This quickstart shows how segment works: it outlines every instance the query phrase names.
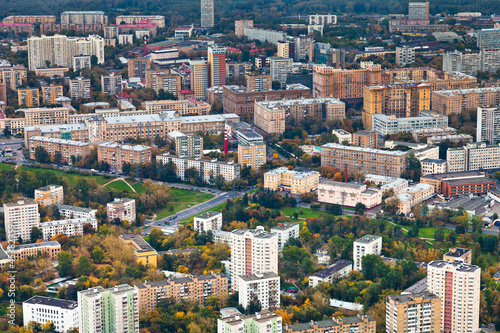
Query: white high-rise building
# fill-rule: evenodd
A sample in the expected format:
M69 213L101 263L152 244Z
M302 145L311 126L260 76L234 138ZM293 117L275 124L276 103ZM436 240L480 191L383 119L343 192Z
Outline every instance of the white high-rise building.
M272 233L266 232L262 226L259 226L255 229L241 229L233 230L230 243L231 253L231 281L233 281L233 288L238 291L238 276L270 272L278 274L278 236Z
M285 87L288 74L293 71L293 59L291 58L275 57L271 57L270 66L271 75L273 81L278 81L282 85L280 86Z
M266 310L250 315L242 315L235 309L237 311L232 311L229 315L217 319L217 333L241 333L245 332L260 333L283 333L282 319L281 316ZM225 308L229 310L230 308Z
M201 0L201 27L204 28L212 28L214 25L214 0Z
M366 235L353 242L353 253L354 265L353 269L355 270L362 271L362 258L366 255L372 254L377 255L381 255L382 245L382 236Z
M222 228L223 216L221 212L210 211L194 217L194 230L200 233L204 231L206 232L210 231L214 231L221 230Z
M104 40L101 36L95 35L91 35L87 37L70 37L57 34L53 36L47 36L43 35L39 37L33 36L28 39L28 53L29 69L34 70L38 68L53 67L59 66L64 67L73 67L73 57L81 55L95 55L97 58L97 63L100 64L104 63Z
M30 233L33 227L40 227L40 216L37 203L34 200L26 199L11 203L7 203L3 205L4 211L5 229L7 241L12 242L18 241L19 237L24 241L30 241Z
M70 300L59 299L40 296L35 296L23 302L23 326L27 328L30 322L34 322L44 324L49 321L53 323L56 331L64 333L71 329L79 327L79 312L78 303Z
M396 47L396 64L401 66L405 66L414 62L415 62L415 48L410 47L406 46L401 46L403 47Z
M244 275L238 277L239 304L247 309L251 302L259 301L262 309L266 310L270 309L273 310L280 307L280 275L270 272L269 273Z
M489 142L491 145L500 141L500 107L495 106L493 107L477 107L477 129L476 142Z
M281 252L288 241L289 239L294 238L298 239L299 237L299 224L297 223L278 223L278 225L274 227L271 228L271 233L277 234L278 238L278 250Z
M79 333L120 332L134 333L139 332L139 319L138 290L128 285L124 284L109 289L105 289L100 286L86 290L77 292L78 304L80 314L79 321Z
M477 266L465 264L460 261L448 262L450 261L433 261L427 265L427 289L441 299L441 332L470 332L474 333L479 332L480 292L481 269Z

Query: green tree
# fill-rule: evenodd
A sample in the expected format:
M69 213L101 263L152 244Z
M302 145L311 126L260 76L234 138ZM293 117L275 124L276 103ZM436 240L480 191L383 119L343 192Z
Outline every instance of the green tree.
M453 230L446 236L446 240L451 242L454 246L455 245L458 237L456 232Z
M364 214L366 210L366 206L363 203L359 202L354 206L356 207L354 207L356 214L361 215L363 215Z
M73 259L69 252L61 251L58 255L58 264L57 269L60 277L72 276L72 267Z
M43 147L40 146L35 148L35 152L34 157L36 162L43 163L50 163L50 157L47 151L44 147Z
M96 245L93 250L91 256L92 260L97 264L101 264L103 262L105 254L103 249L98 245Z
M437 228L434 234L434 237L435 241L436 241L440 242L444 240L444 230L442 228L438 228L438 230Z
M43 232L37 227L32 227L31 231L30 232L30 237L31 243L36 243L37 240L43 238Z
M77 275L80 276L89 276L92 270L91 264L89 260L86 256L80 256L77 267Z

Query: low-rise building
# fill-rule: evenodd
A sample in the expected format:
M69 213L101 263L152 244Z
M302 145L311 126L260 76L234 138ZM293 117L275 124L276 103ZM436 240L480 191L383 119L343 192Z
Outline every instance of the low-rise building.
M416 333L418 332L441 333L441 299L428 291L423 292L401 295L391 295L387 297L386 304L386 332Z
M40 296L35 296L23 302L23 321L24 327L28 327L30 322L35 322L43 325L50 321L54 324L54 331L63 333L79 327L79 312L78 303L74 301Z
M315 273L309 277L309 285L312 287L316 287L320 283L331 283L338 279L341 279L347 276L352 270L352 262L347 260L339 260L333 264Z
M134 253L137 262L142 265L147 266L157 267L157 260L158 254L154 248L148 243L139 235L133 234L125 234L120 236L123 242L131 247Z
M49 206L53 204L62 204L64 200L64 193L63 186L57 185L47 185L49 186L42 187L35 190L34 193L35 200L40 206L45 207Z
M380 190L384 193L391 191L396 194L397 193L404 188L408 186L408 179L399 178L369 174L365 174L365 180L376 185L380 185Z
M202 214L194 217L194 230L200 233L204 232L222 230L222 212L209 211Z
M269 171L264 174L264 189L268 190L289 192L293 194L300 194L309 192L317 189L319 180L319 172L314 171L302 172L291 170L285 167L281 167L274 170Z
M447 164L446 160L438 159L430 159L426 158L420 160L421 165L421 169L422 175L433 174L437 174L444 173L448 172Z
M374 131L370 130L362 130L357 132L352 135L352 144L353 146L369 148L377 148L378 144L378 133Z
M344 206L353 207L358 203L362 203L369 209L381 204L382 202L382 192L376 188L369 188L366 184L353 182L349 183L327 180L320 180L318 186L318 202L324 203L335 204Z
M490 169L496 169L500 168L500 144L490 145L483 142L478 142L474 143L469 143L463 147L455 148L448 148L447 153L447 158L448 168L450 172L467 171Z
M59 204L55 204L55 206L58 210L61 217L68 219L78 218L79 219L85 218L90 219L95 219L97 210L95 209L81 207Z
M368 315L362 315L360 314L353 317L337 318L333 318L330 320L317 321L312 321L308 323L304 323L284 326L283 333L313 333L320 332L343 333L359 332L368 333L376 333L376 320L372 317Z
M401 117L399 118L394 115L388 115L381 113L376 113L372 114L372 130L384 135L393 134L403 132L413 133L414 131L424 129L435 127L448 127L448 117L433 111L420 111L418 117Z
M165 154L157 155L156 160L157 163L165 164L172 162L175 166L177 175L182 181L186 181L185 172L186 170L191 168L197 171L201 180L210 183L214 181L216 177L221 177L226 181L231 182L240 177L240 165L233 162L224 162L216 160L204 159L173 155L166 153Z
M481 172L477 171L465 171L463 172L450 172L442 174L433 174L423 175L420 180L421 183L429 184L435 186L435 194L443 194L443 182L452 180L459 181L464 181L464 184L460 184L460 182L456 182L448 185L455 185L457 186L466 184L475 184L475 186L471 187L468 186L461 194L469 194L471 193L477 195L486 194L488 189L495 189L495 184L490 179L484 176Z
M115 198L113 202L107 203L107 217L108 221L112 221L113 219L117 218L123 221L127 220L130 223L135 222L136 218L136 210L135 199L125 198Z
M280 277L277 273L270 272L260 273L248 275L243 275L238 277L239 304L247 309L252 302L259 302L263 310L274 310L280 307Z
M220 243L225 244L229 246L230 245L231 237L231 232L230 232L219 230L213 232L213 239L214 243Z
M17 245L12 249L8 249L8 253L12 258L14 260L25 260L36 257L38 254L45 255L52 260L57 260L58 255L61 250L61 245L56 241L47 241L49 242L44 242L27 244Z
M455 135L438 135L430 137L427 138L427 144L430 145L437 145L443 141L449 141L458 143L461 142L468 143L472 143L474 138L470 135L466 134L457 134Z
M446 261L460 261L466 264L471 265L472 261L472 252L470 249L464 248L450 248L448 253L444 254L443 256L443 260Z
M60 163L69 164L73 164L73 156L75 161L79 158L84 159L90 154L91 148L91 143L72 140L61 139L37 135L31 136L26 132L26 136L29 136L27 147L29 150L30 159L35 160L35 153L38 147L44 148L50 156L55 156L56 152L60 153L61 159Z
M236 333L241 332L264 333L272 332L275 333L282 333L282 317L267 310L264 310L252 315L233 314L227 317L217 319L217 333Z
M427 184L421 183L416 185L404 188L395 196L385 200L398 200L398 212L400 213L407 214L411 212L411 208L415 205L430 198L435 195L435 190L434 186Z
M353 269L355 270L362 271L362 258L367 255L381 255L382 245L382 236L366 235L353 242L353 254L354 264Z
M281 252L288 241L289 239L293 238L298 239L299 237L299 224L295 223L291 223L285 222L283 223L278 223L278 225L271 228L271 233L273 233L278 235L278 250Z
M60 234L63 234L69 237L84 236L84 226L87 224L91 225L92 229L96 232L98 228L98 224L96 218L74 218L72 219L68 219L52 221L44 222L40 223L40 228L43 234L43 241L49 241L53 237Z
M151 148L143 145L124 145L113 142L106 142L98 145L97 148L98 161L108 163L110 166L111 170L121 173L122 171L123 164L141 164L143 165L151 162Z
M179 302L185 299L198 301L199 305L204 306L206 299L210 296L220 297L228 294L228 278L222 274L216 274L212 273L204 275L191 275L187 277L177 278L170 279L152 282L146 282L135 285L138 295L138 305L140 310L150 311L156 309L158 302L164 299L172 298Z
M332 134L336 135L338 139L338 142L341 143L347 142L349 145L352 141L352 134L342 129L333 129L332 132Z

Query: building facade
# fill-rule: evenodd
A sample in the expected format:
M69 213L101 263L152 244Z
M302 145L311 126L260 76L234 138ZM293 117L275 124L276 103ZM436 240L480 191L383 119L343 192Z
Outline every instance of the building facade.
M222 86L226 84L226 58L225 54L227 48L215 45L208 48L208 70L210 74L210 87L215 86Z
M57 235L63 234L69 237L80 237L84 236L84 226L89 224L95 232L98 228L97 220L94 218L74 218L72 219L68 219L53 221L44 222L40 223L40 228L42 232L44 241L49 241L53 237Z
M70 90L70 97L72 100L81 98L84 99L90 99L91 97L91 84L90 79L86 79L82 77L78 77L72 80L69 80Z
M222 213L213 211L210 211L194 217L194 230L200 233L204 232L222 230Z
M444 261L431 261L427 267L427 289L441 299L441 332L479 332L480 292L481 269L476 266L465 264L459 261L450 262Z
M372 130L377 132L383 135L392 134L403 132L413 133L414 131L422 129L435 128L437 127L442 128L448 126L448 117L437 112L429 111L420 111L418 117L409 117L399 118L394 115L387 115L380 113L372 114Z
M78 303L74 301L40 296L35 296L23 302L23 319L24 327L28 327L30 322L34 322L44 324L50 321L54 324L55 331L59 333L63 333L79 327L79 312Z
M447 158L448 168L450 172L466 171L470 171L486 169L495 169L500 168L500 144L493 145L489 145L483 142L477 142L475 143L469 143L463 147L455 148L448 148L447 153Z
M310 286L314 288L320 283L331 283L337 280L342 278L347 277L352 270L353 265L351 261L345 260L338 260L338 261L315 273L309 277L309 282Z
M477 109L476 142L487 142L491 144L494 144L500 141L500 107L478 107Z
M303 194L317 189L320 175L318 171L311 171L301 172L289 169L285 167L282 167L269 171L264 174L264 190L281 191L289 192L293 194Z
M382 237L380 236L366 235L357 240L353 244L353 254L354 264L353 269L358 271L362 271L362 258L367 255L376 255L380 256L382 248Z
M233 314L229 316L217 319L217 333L236 333L241 332L264 333L272 332L275 333L282 333L283 327L282 322L282 318L278 315L267 310L263 310L252 315L243 315L238 312L237 314Z
M40 227L40 215L38 209L38 205L36 201L28 199L24 199L10 203L4 203L3 207L4 209L4 215L6 238L8 242L15 242L21 239L25 242L30 240L30 233L33 227Z
M248 308L251 302L260 302L262 310L274 310L280 307L280 277L278 274L271 272L261 273L246 275L242 275L238 277L239 304L245 308Z
M356 206L357 203L361 203L365 205L368 210L382 203L382 191L380 191L376 188L373 189L369 188L364 183L347 183L321 179L318 184L318 202L338 205L352 207Z
M201 27L207 29L211 29L214 25L214 0L201 0Z
M125 198L115 198L113 202L107 203L107 218L109 222L116 218L120 219L122 221L128 220L130 224L136 220L136 206L135 199Z
M53 204L62 204L64 200L64 193L63 186L57 185L50 185L43 187L34 190L34 196L35 200L40 206L45 207L49 206Z
M102 75L101 78L101 86L102 92L104 92L112 96L119 94L122 90L122 77L123 76L112 73L108 75Z
M56 241L50 241L46 242L33 243L29 244L16 245L13 250L9 250L9 254L13 260L26 260L31 259L36 257L40 254L45 255L52 260L57 260L59 254L61 250L61 245Z
M91 147L89 143L79 141L53 138L40 136L30 136L28 140L30 144L26 145L29 149L30 159L34 160L37 147L43 147L50 156L54 156L57 151L61 154L61 163L68 164L72 164L73 160L72 156L74 156L75 160L80 157L83 159L88 156L91 150Z
M278 235L278 249L281 253L286 243L292 238L299 239L299 224L285 222L281 223L281 221L278 225L271 228L271 233Z
M132 248L134 255L136 259L137 263L141 264L144 266L157 267L158 254L156 250L139 235L135 234L124 234L119 236L123 242Z
M403 47L396 47L396 64L403 67L407 65L415 62L415 48L410 47L406 46L401 46Z
M98 161L109 163L111 170L121 173L122 172L123 164L141 164L143 165L151 162L151 147L140 145L123 145L113 142L105 142L97 146Z

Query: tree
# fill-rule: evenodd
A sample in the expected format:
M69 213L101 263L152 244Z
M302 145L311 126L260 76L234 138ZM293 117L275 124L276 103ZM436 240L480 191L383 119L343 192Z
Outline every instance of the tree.
M47 151L44 147L43 147L40 146L35 148L35 152L34 157L36 162L43 163L50 163L50 157Z
M363 203L359 202L354 206L356 207L354 207L356 214L361 215L363 215L364 214L366 210L366 206Z
M335 215L342 215L343 211L341 206L337 204L326 204L325 207L326 211L327 211Z
M454 246L456 242L458 237L456 232L453 230L446 236L446 240L451 242Z
M73 259L70 253L63 251L61 251L58 255L58 264L57 269L60 277L72 276L72 267Z
M299 233L299 237L306 243L310 242L312 235L307 226L307 224L308 223L304 222L303 226L300 232Z
M43 232L37 227L32 227L31 231L30 232L30 237L31 243L36 243L37 240L43 238Z
M444 240L444 230L441 228L439 228L435 231L434 236L435 241L436 241L440 242Z
M413 238L417 237L419 233L419 229L417 224L415 223L414 223L411 229L407 232L408 237Z
M77 275L80 276L89 276L92 270L91 264L89 260L86 256L80 256L77 267Z
M101 264L103 262L105 255L104 250L98 245L96 245L93 250L91 256L92 260L97 264Z

